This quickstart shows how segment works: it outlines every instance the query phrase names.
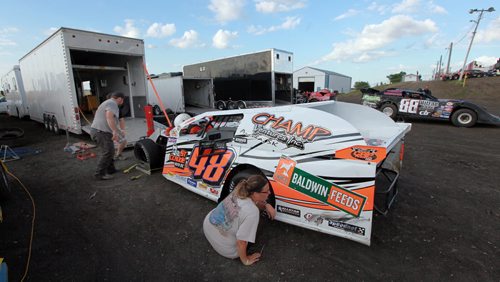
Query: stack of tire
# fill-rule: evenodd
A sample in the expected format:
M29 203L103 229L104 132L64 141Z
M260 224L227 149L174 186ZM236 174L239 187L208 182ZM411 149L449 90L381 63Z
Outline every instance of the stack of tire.
M215 102L215 108L218 110L226 110L243 109L247 108L246 102L242 100L237 101L227 100L229 101L219 100Z

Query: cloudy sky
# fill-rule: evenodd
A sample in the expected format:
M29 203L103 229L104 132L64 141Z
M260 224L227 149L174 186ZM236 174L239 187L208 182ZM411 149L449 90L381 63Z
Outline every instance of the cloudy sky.
M453 43L450 62L451 70L457 70L462 66L479 13L469 13L470 9L487 9L492 6L499 11L483 13L468 60L477 60L484 66L493 64L500 55L500 6L498 1L430 0L375 1L367 0L344 1L296 0L194 0L172 1L62 1L58 0L46 1L21 0L4 2L2 16L0 20L0 75L6 73L23 56L61 26L144 39L146 47L146 62L150 73L182 71L182 66L189 64L275 48L294 53L294 70L307 66L338 72L352 77L354 81L367 81L372 85L387 81L387 75L401 71L421 74L424 79L430 79L442 56L442 68L447 66L450 43Z

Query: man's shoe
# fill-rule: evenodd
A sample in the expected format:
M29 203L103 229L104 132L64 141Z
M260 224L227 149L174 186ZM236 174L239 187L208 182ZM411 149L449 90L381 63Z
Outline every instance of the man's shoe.
M117 172L116 168L114 167L110 168L107 169L107 174L113 174Z
M95 178L98 180L110 180L114 178L113 176L109 174L104 174L106 175L95 175Z

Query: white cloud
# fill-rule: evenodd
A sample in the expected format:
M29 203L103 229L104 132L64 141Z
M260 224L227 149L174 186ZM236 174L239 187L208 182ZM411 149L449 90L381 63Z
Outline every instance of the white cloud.
M176 29L175 24L171 24L153 23L147 30L146 36L151 37L157 38L161 38L169 36L175 33Z
M301 0L255 0L256 3L255 6L256 11L263 13L271 13L286 12L297 9L305 8L305 1Z
M348 11L334 18L335 21L351 17L356 15L360 12L357 10L353 9L349 9Z
M157 46L153 44L147 44L146 47L148 49L153 49L157 48Z
M475 38L475 42L480 43L488 43L494 41L500 41L500 17L497 17L497 18L491 21L488 25L486 29L478 31Z
M299 17L287 17L284 22L280 25L276 26L272 26L267 28L260 26L251 26L246 30L250 33L255 35L259 35L280 30L286 30L293 29L300 24L301 18Z
M52 27L51 28L44 30L43 33L44 35L49 36L51 35L59 29L60 28Z
M239 35L238 34L237 32L233 32L226 30L219 29L215 35L213 36L212 41L213 46L218 49L223 49L228 48L230 40L235 38Z
M184 32L183 36L180 38L171 39L169 42L171 45L182 49L187 48L194 47L198 45L198 33L194 30L190 30L185 32Z
M489 67L497 63L497 57L481 56L475 59L474 60L479 64L483 66L481 67Z
M245 0L211 0L208 7L211 11L215 13L215 19L219 22L223 24L227 22L237 20L241 17L245 3Z
M448 13L446 9L441 6L434 4L433 1L429 1L428 6L428 10L433 13L438 14L446 14Z
M3 38L0 37L0 46L15 46L17 45L16 42L13 41L9 39Z
M395 4L392 10L393 13L401 13L406 14L413 13L417 11L420 4L420 0L403 0L401 3Z
M429 19L418 21L406 15L397 15L385 20L379 24L374 24L365 26L362 31L356 38L342 42L333 44L333 51L326 55L317 63L334 60L351 60L357 62L364 62L376 59L382 56L387 56L391 54L381 49L401 38L418 35L422 35L426 33L434 33L438 30L435 23Z
M138 28L134 26L134 20L128 19L126 19L125 22L125 27L117 26L114 27L114 31L120 35L122 36L134 38L138 38L140 34L140 32Z
M15 46L18 44L12 40L7 37L9 37L13 34L19 32L19 29L18 29L14 27L8 27L4 28L1 28L0 31L0 46Z
M368 6L368 10L376 12L380 14L381 15L385 14L385 13L387 10L387 6L385 5L378 4L377 2L373 2Z

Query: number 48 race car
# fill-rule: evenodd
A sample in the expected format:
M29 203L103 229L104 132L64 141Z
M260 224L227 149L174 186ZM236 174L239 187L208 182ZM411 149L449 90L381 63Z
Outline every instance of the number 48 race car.
M470 102L462 100L439 99L422 91L406 89L390 88L381 91L371 88L366 89L360 89L363 94L362 99L362 104L377 109L394 119L398 117L409 117L425 119L448 120L458 127L471 127L478 123L500 125L500 117L490 114L483 108Z
M378 111L356 104L327 101L322 102L284 106L207 112L194 117L176 118L174 128L158 127L150 137L137 142L134 149L137 158L155 168L160 168L164 177L195 193L217 202L225 198L240 180L254 174L260 174L268 178L272 191L267 201L277 210L276 220L345 238L369 245L372 231L372 216L375 211L386 214L397 194L396 183L402 163L404 137L411 127L409 123L397 123Z

